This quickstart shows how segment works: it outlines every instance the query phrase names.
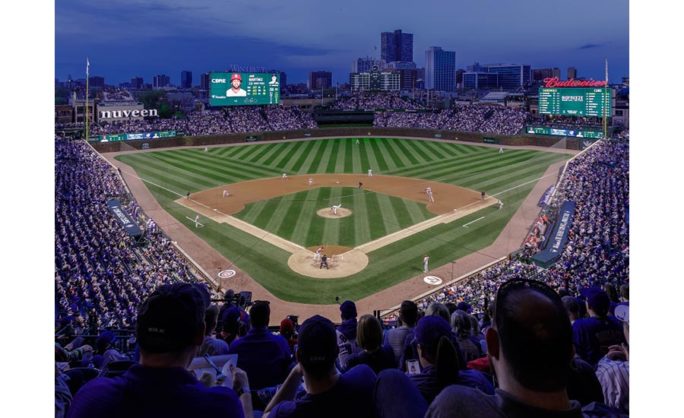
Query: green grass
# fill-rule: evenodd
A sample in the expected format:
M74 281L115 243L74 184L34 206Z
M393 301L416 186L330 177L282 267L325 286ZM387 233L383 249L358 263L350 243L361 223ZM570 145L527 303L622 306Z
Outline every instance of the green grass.
M566 159L567 155L525 150L510 150L498 155L498 149L451 143L384 138L363 138L356 144L356 138L335 139L267 144L252 144L210 149L207 153L197 148L123 155L117 158L133 167L141 177L159 186L147 185L163 208L182 223L191 226L186 216L195 217L191 211L173 202L179 195L244 180L278 176L284 171L293 174L324 173L365 173L370 166L376 174L397 175L428 179L484 191L505 201L504 209L487 208L450 224L441 224L368 254L370 263L362 272L340 280L317 280L294 273L286 266L289 253L228 225L207 221L206 227L192 230L280 299L304 303L333 303L335 297L359 299L422 273L422 255L430 254L432 267L437 267L481 249L492 243L550 164ZM423 206L407 200L372 192L352 193L345 188L320 188L251 204L237 216L248 222L305 246L313 246L332 238L340 245L355 246L422 221L429 215ZM337 220L325 220L316 216L314 211L343 196L343 207L352 207L354 216ZM463 224L483 216L486 217L464 229Z

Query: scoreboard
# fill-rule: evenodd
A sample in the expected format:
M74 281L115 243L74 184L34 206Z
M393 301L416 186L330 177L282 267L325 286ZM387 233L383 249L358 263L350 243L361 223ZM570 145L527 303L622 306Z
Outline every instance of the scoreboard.
M271 73L224 72L210 72L209 95L209 106L261 105L280 104L280 76L279 72Z
M540 114L561 115L596 117L611 116L611 101L612 99L611 90L606 88L550 88L540 87L538 95L539 99L538 104L538 110Z

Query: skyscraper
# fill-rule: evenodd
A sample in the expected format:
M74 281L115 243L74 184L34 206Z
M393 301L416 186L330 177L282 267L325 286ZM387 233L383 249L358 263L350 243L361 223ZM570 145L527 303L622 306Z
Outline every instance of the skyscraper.
M440 47L430 47L426 50L425 73L425 88L430 90L443 91L455 91L455 51L445 51Z
M207 72L200 75L200 89L208 91L209 90L210 80L210 74L211 73Z
M381 59L387 63L396 61L411 62L413 61L413 34L404 33L400 30L396 30L393 32L381 32Z
M568 67L567 74L567 79L576 79L577 77L577 69L574 67Z
M484 66L487 68L487 72L492 73L496 73L499 75L498 80L499 87L505 90L514 90L521 87L525 87L529 85L531 81L531 65L509 64L491 64Z
M131 88L134 89L142 89L144 85L144 81L142 77L133 77L131 80Z
M181 72L181 81L180 85L182 89L190 89L192 86L192 72L187 70Z
M168 75L162 74L158 74L160 75L155 75L153 78L153 84L154 88L159 88L166 87L170 85L170 78Z
M381 60L376 59L371 57L367 57L363 58L358 58L353 61L352 66L352 73L362 73L371 71L375 66L382 71L385 67L385 63Z

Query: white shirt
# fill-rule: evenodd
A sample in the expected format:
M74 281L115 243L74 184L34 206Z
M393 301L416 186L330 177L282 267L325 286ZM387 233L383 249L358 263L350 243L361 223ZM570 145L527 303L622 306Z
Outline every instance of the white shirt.
M247 96L247 92L243 89L241 88L236 92L231 88L226 91L226 96L229 97L245 97Z

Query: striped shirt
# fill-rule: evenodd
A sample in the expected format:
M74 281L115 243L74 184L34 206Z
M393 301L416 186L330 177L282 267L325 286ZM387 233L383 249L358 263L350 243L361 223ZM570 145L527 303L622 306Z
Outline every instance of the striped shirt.
M629 361L613 361L604 356L599 362L597 367L596 374L602 388L604 396L604 400L607 405L625 411L629 410Z

